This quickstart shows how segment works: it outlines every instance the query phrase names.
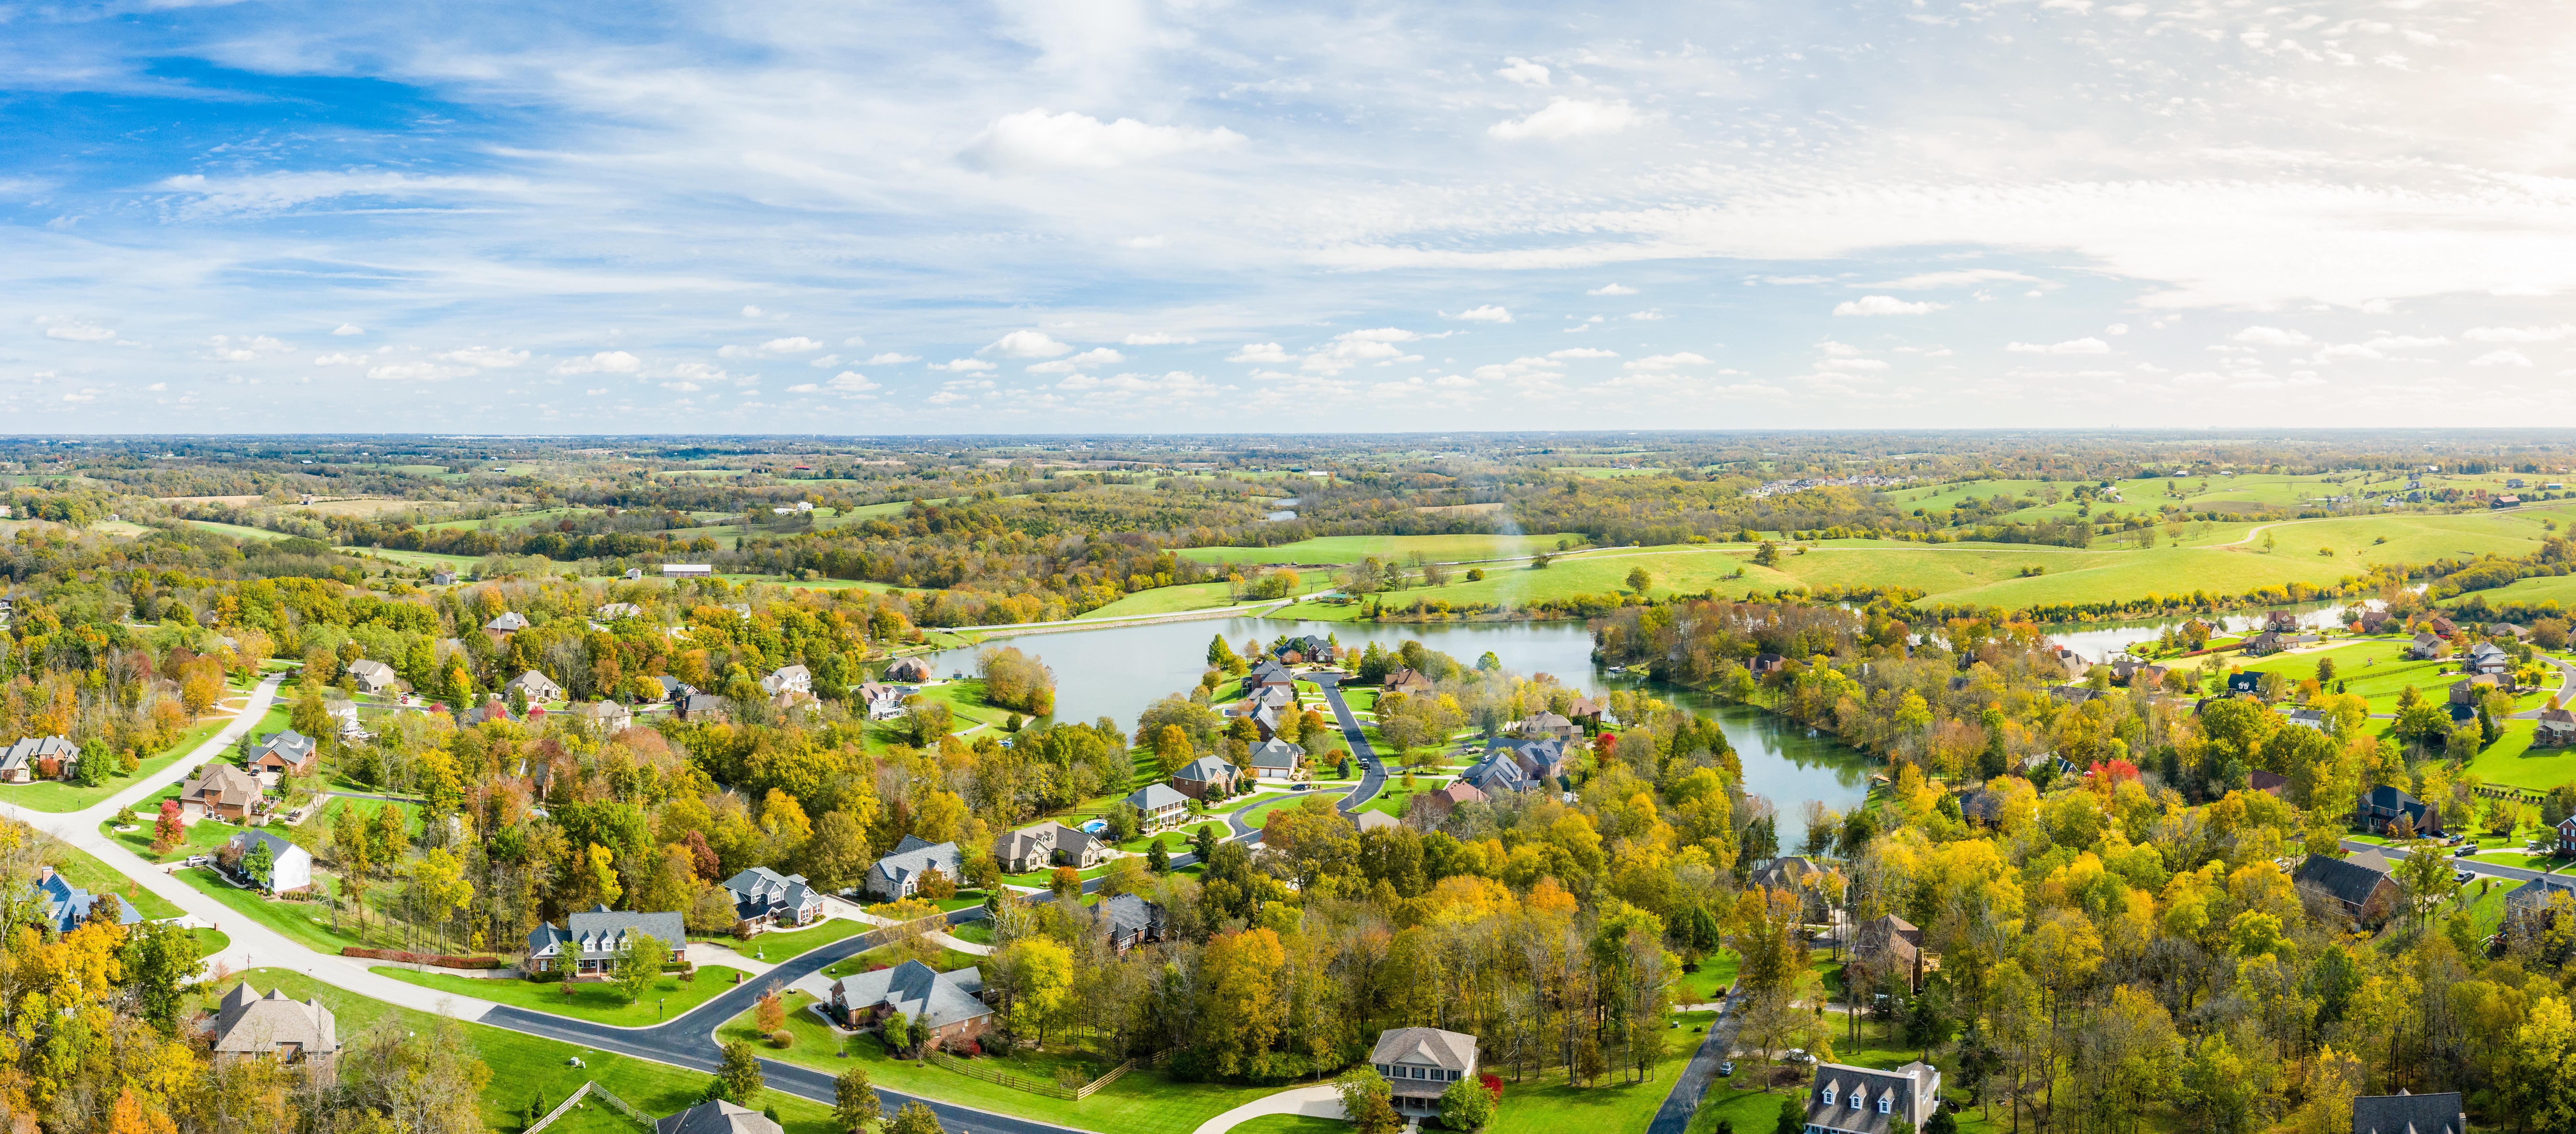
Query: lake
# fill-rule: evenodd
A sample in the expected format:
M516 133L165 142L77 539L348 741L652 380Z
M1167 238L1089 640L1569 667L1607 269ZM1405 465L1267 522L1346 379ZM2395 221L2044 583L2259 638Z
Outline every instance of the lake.
M1089 720L1106 715L1128 731L1153 700L1196 687L1211 636L1221 633L1239 649L1247 637L1269 642L1283 635L1332 635L1341 645L1362 648L1373 641L1391 650L1412 639L1471 666L1488 650L1516 673L1552 675L1561 683L1594 695L1616 688L1644 689L1717 722L1737 752L1745 772L1745 792L1768 799L1777 811L1780 845L1791 849L1804 839L1803 803L1812 798L1841 813L1862 802L1875 761L1833 738L1752 707L1720 702L1704 694L1609 673L1592 662L1589 627L1578 621L1395 625L1311 622L1237 617L991 638L986 644L1009 644L1040 657L1056 673L1058 717ZM930 656L938 674L974 672L974 650L962 648Z
M2129 622L2052 624L2043 627L2049 639L2093 662L2103 662L2132 645L2157 641L2165 629L2182 627L2192 615ZM2303 631L2341 626L2340 613L2357 605L2370 609L2383 609L2386 603L2375 598L2282 606L2294 613ZM2267 611L2197 616L2222 634L2256 632L2264 625Z

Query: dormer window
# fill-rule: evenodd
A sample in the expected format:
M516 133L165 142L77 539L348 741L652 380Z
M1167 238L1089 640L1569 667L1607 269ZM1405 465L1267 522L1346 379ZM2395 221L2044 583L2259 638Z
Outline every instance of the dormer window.
M1829 1106L1834 1105L1836 1100L1834 1088L1830 1085L1824 1088L1821 1098L1823 1104Z
M1861 1110L1865 1105L1865 1097L1863 1091L1856 1089L1847 1096L1851 1109Z
M1878 1111L1882 1114L1886 1114L1891 1113L1892 1107L1892 1095L1883 1095L1879 1101Z

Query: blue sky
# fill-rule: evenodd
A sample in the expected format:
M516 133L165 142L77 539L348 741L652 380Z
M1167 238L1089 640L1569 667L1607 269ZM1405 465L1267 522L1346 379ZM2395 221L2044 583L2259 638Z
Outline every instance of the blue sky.
M8 431L995 432L1815 426L2570 425L2576 279L2576 25L2548 4L2429 0L2376 3L1632 3L1604 7L1182 3L618 5L0 4L0 416Z

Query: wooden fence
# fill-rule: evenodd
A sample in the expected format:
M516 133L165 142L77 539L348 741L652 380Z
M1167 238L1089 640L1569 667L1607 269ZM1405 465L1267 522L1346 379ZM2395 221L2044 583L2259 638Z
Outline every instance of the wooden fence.
M595 1096L649 1130L654 1128L656 1122L654 1118L616 1096L594 1081L586 1081L582 1086L539 1121L527 1128L524 1134L536 1134L551 1125L568 1112L585 1096Z
M925 1053L926 1060L936 1066L1001 1086L1069 1101L1082 1101L1125 1075L1141 1064L1159 1065L1169 1059L1176 1049L1168 1049L1150 1057L1137 1057L1126 1060L1090 1082L1074 1087L976 1066L973 1061L958 1058L933 1048Z

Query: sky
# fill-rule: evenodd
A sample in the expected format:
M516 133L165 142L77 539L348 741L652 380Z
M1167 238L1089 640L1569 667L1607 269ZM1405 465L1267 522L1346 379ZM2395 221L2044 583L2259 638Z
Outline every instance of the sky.
M1821 427L2576 426L2576 19L2532 0L2345 3L1862 2L1268 5L1204 2L543 4L0 3L0 432L1000 433Z

